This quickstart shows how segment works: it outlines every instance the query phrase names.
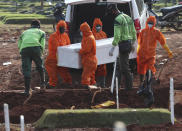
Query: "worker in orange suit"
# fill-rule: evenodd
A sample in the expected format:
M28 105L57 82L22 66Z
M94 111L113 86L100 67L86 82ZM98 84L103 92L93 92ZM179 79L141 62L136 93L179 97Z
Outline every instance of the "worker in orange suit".
M148 97L147 98L146 102L147 106L151 106L153 104L154 100L152 88L151 89L152 79L156 78L155 77L155 74L156 70L154 66L155 62L156 52L157 42L158 40L161 45L168 53L169 58L172 58L172 53L168 47L166 43L166 40L163 34L159 30L155 28L156 22L156 20L154 16L150 16L147 20L146 24L146 28L145 28L140 32L138 40L137 60L137 70L140 75L140 84L139 89L136 93L140 95L143 94ZM145 77L146 74L146 79Z
M82 77L81 83L84 87L89 88L89 85L95 85L96 83L95 78L95 74L97 67L96 49L96 42L92 32L89 25L88 26L87 22L85 22L81 24L80 29L82 37L81 45L81 49L78 51L81 56L81 60L83 68Z
M58 67L57 64L57 47L60 46L65 46L70 44L70 40L69 37L65 31L67 27L65 21L61 20L57 25L56 30L57 31L50 35L48 49L49 50L47 58L45 64L46 69L48 73L49 79L49 88L55 88L58 80L58 75L60 75L63 80L63 83L68 84L72 84L72 78L69 72L69 69L65 67Z
M107 38L107 36L105 32L103 30L102 32L102 27L103 25L100 19L99 18L95 18L93 23L93 27L92 30L94 36L96 40L98 40L102 39ZM99 65L97 68L96 74L97 80L96 78L97 82L97 86L99 86L103 88L105 88L105 79L107 74L106 65L107 64L102 64L104 65Z

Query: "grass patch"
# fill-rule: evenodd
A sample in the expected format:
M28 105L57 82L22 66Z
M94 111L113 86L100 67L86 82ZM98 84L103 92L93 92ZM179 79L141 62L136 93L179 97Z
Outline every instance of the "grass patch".
M1 23L8 24L29 24L31 19L38 19L40 20L42 24L50 24L54 23L53 13L52 10L53 5L55 5L56 3L55 1L52 6L47 3L49 2L44 2L44 6L43 10L40 6L41 6L41 2L39 1L32 2L28 1L20 2L20 0L17 4L17 9L15 2L12 0L8 2L2 2L1 0L0 5L0 19Z
M41 24L50 24L54 22L54 19L52 18L44 18L38 17L40 18L34 17L24 17L26 18L18 17L10 17L12 18L8 18L4 21L2 21L6 24L30 24L32 20L36 18L36 19L40 20Z
M31 20L35 19L39 19L40 20L42 24L49 24L53 23L54 19L53 17L47 17L43 15L35 14L21 14L13 13L15 14L10 13L6 13L0 12L0 21L1 19L2 23L9 24L30 24Z
M113 109L108 109L80 110L46 110L38 121L34 124L36 128L77 128L90 127L94 128L109 127L113 127L113 123L117 121L122 121L127 125L132 124L147 125L162 124L170 122L170 112L166 109L131 109L125 108L127 109L119 109L121 110Z

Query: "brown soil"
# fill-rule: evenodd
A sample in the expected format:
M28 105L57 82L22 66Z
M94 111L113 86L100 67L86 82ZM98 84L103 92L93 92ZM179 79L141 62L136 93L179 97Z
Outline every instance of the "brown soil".
M3 92L0 93L0 123L4 123L3 108L3 103L8 103L10 111L10 119L12 123L19 123L19 117L22 113L25 117L25 122L30 123L35 122L41 115L45 109L69 109L73 106L75 106L75 109L88 109L92 105L98 104L108 100L115 100L115 94L116 93L112 94L107 90L96 94L94 103L91 103L94 92L86 91L63 91L51 93L49 92L38 94L34 94L27 103L28 104L23 105L23 103L26 99L26 97L19 93L17 93L9 92L11 93ZM11 26L7 25L10 27L4 26L0 27L0 80L0 91L20 90L24 89L23 78L21 71L21 61L17 46L17 42L18 38L22 31L28 27L20 27L18 30L16 26ZM181 46L182 41L181 36L182 32L177 32L171 31L164 33L167 39L167 43L171 49L175 54L173 59L169 60L164 69L162 73L160 78L161 84L154 86L155 103L154 102L153 108L168 108L169 104L169 78L173 76L175 84L175 90L182 90L182 83L181 81L182 75L181 71L182 67L182 54ZM128 107L131 108L141 108L145 107L144 103L143 98L136 95L136 87L131 91L127 92L123 89L119 91L119 96L120 108ZM139 130L146 131L150 130L153 131L159 130L160 131L182 130L182 124L176 123L175 126L168 124L164 125L146 126L132 125L128 126L128 130L135 131ZM163 61L162 60L167 58L167 53L158 45L157 52L156 67L158 71L163 67L159 64ZM76 70L72 69L71 71L75 85L70 88L81 88L78 84L80 82L81 70ZM176 102L175 105L175 115L179 122L182 121L182 102ZM33 64L32 75L32 80L31 87L37 86L39 82L39 76L35 69L35 67ZM107 78L107 87L109 87L111 79L112 70L109 69L109 74ZM138 86L138 76L135 76L134 85L135 87ZM57 88L69 88L59 82ZM11 62L12 64L6 66L2 66L4 62ZM182 99L182 95L174 97L178 99L178 100ZM48 29L44 26L42 26L44 31ZM47 32L47 38L51 34ZM112 109L117 107L113 106ZM45 54L46 57L47 50ZM109 65L108 67L113 67Z

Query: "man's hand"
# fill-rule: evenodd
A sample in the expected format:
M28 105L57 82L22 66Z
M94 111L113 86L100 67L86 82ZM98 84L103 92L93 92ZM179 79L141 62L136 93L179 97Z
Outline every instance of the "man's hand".
M77 53L79 53L80 49L75 49L74 51Z
M109 56L113 56L113 51L114 53L115 46L112 46L112 47L109 52Z

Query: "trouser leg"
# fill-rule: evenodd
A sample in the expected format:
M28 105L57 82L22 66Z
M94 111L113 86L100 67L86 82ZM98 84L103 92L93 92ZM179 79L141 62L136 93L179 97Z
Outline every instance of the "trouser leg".
M88 68L90 67L88 67L84 65L83 64L83 69L81 83L83 85L87 85L87 86L91 84L90 82L91 78L91 74L90 76L91 72L89 71L92 71Z
M22 67L24 78L25 92L28 96L29 94L30 87L31 77L31 68L32 60L30 55L29 54L30 49L28 48L26 48L21 51L22 66Z
M151 70L148 70L146 76L146 81L147 85L145 93L146 97L146 105L150 107L154 102L154 99L152 87L152 74Z
M116 76L118 79L118 87L122 86L121 85L122 74L121 69L121 68L120 64L121 66L120 57L117 57L116 68ZM115 82L116 84L116 81Z
M29 95L30 87L31 79L27 77L24 77L24 78L25 92L23 92L27 95Z
M70 84L72 84L72 78L68 68L64 67L58 67L58 70L60 75L63 80L63 83Z
M49 84L48 87L49 85L48 89L50 87L51 88L52 87L53 88L54 86L55 88L58 80L58 73L57 75L58 71L56 63L56 61L52 61L48 59L47 59L45 63L45 67L49 77Z
M128 90L132 89L133 83L132 76L129 66L129 53L120 53L120 66L121 74L122 72L124 79L125 77L125 83L124 81L125 85L125 88Z
M35 62L37 71L39 72L41 82L40 80L40 83L41 87L44 88L45 88L45 73L43 65L43 62L41 56L41 48L39 47L34 47L34 49L32 55L32 60Z

